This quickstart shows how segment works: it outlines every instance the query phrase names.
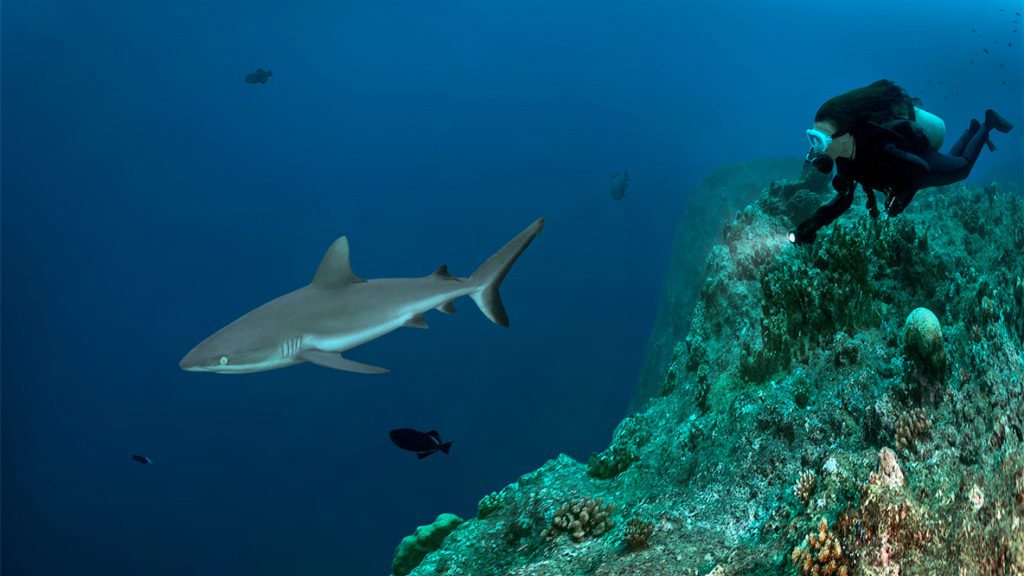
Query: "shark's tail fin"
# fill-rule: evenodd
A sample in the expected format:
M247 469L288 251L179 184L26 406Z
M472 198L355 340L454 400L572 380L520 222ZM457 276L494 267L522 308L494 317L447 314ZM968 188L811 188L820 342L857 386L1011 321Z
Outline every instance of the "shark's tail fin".
M469 281L476 283L480 287L470 295L484 314L493 322L502 326L509 326L509 321L498 291L499 286L509 270L533 239L542 229L544 222L543 218L539 218L506 244L489 258L469 277Z

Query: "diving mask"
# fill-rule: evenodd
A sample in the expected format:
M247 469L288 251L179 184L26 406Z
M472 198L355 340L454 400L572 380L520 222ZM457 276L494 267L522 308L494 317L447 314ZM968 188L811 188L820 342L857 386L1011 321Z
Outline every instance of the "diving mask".
M832 141L832 137L819 130L813 129L806 130L808 140L810 145L810 149L806 158L809 162L813 156L824 154Z

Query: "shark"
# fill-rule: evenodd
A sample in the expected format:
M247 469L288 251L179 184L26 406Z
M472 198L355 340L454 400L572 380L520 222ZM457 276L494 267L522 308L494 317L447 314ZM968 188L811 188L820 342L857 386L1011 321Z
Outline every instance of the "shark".
M348 239L344 235L333 242L323 257L311 282L307 285L265 303L225 326L195 346L180 362L180 368L190 371L232 374L250 373L283 368L306 362L332 369L367 374L387 373L387 369L358 362L345 357L342 353L403 327L426 329L425 313L434 309L450 315L457 311L451 302L461 296L469 296L487 318L499 326L509 327L509 320L499 293L499 286L513 265L543 227L544 219L538 218L491 256L467 277L455 277L444 264L427 276L406 278L384 278L365 280L354 273L350 264Z

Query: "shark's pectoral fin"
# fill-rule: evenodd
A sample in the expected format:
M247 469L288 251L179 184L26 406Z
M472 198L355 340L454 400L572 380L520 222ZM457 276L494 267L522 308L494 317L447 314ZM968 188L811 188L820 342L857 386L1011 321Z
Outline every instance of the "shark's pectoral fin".
M428 327L423 314L417 314L412 317L403 324L404 327L410 327L423 329L427 329Z
M388 373L388 369L357 362L342 357L337 353L329 352L318 350L307 350L300 353L299 357L314 364L328 368L346 371L368 374L375 374Z

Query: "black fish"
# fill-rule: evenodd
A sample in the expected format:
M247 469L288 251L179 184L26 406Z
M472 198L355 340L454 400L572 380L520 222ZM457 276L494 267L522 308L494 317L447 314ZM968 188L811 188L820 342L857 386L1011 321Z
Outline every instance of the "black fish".
M614 174L611 177L610 192L611 197L615 200L618 201L623 199L629 186L629 177L628 170L624 170L621 174Z
M250 84L257 84L255 83L265 84L269 78L273 76L272 71L259 68L254 72L250 73L245 76L244 81Z
M987 54L989 54L989 50L986 48L985 47L984 52Z
M392 442L401 449L409 451L416 452L419 460L439 451L448 455L452 442L442 443L440 435L435 429L425 433L406 428L391 430L389 434Z
M147 457L143 455L137 454L132 454L132 460L141 464L150 464L151 460Z

